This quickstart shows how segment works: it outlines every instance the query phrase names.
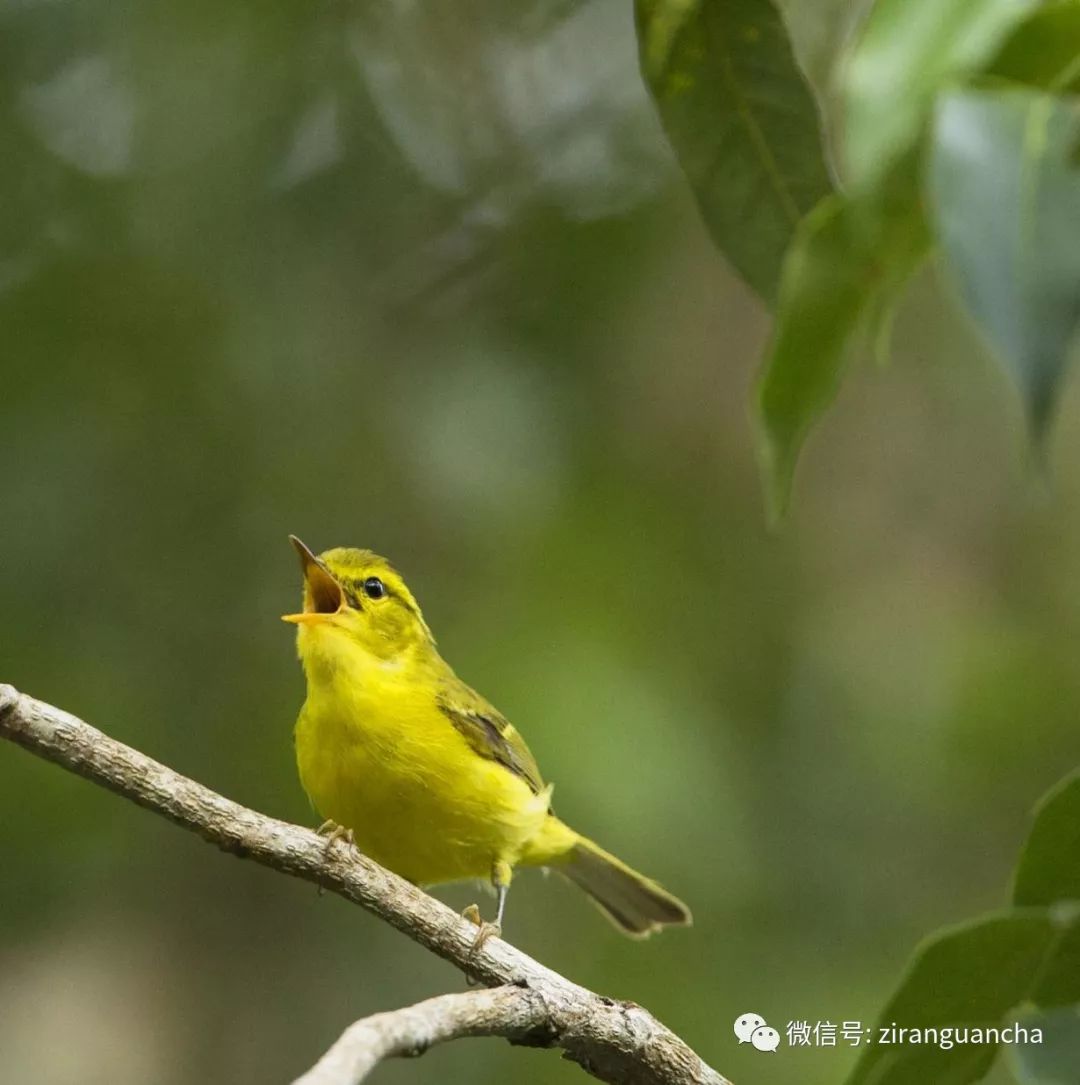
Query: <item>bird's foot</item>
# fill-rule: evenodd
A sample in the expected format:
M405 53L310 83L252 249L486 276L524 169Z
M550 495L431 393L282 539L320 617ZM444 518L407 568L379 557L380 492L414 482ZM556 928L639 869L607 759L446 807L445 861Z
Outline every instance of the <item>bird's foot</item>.
M348 829L328 818L316 831L318 835L327 837L324 853L327 858L331 857L333 846L339 841L344 841L347 855L351 858L359 853L356 846L352 829Z
M475 938L468 955L470 959L481 950L485 943L492 937L501 937L501 925L497 922L487 922L482 920L478 905L474 903L466 907L462 913L462 917L470 921L478 928Z

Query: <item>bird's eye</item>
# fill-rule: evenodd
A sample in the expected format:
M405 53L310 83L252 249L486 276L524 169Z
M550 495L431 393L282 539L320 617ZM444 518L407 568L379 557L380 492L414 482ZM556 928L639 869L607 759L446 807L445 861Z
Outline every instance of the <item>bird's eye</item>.
M387 590L382 580L376 577L368 577L363 583L363 591L370 599L378 599L382 598L387 594Z

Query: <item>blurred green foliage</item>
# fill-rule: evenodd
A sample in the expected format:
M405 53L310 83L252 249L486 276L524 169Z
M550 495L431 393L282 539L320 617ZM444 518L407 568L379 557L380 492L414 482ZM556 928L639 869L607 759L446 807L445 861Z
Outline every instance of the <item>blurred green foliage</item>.
M1080 881L1080 775L1074 773L1058 784L1041 803L1016 873L1011 908L950 927L927 938L918 949L900 985L881 1012L874 1035L893 1035L897 1028L934 1029L955 1039L961 1033L970 1039L971 1029L1006 1029L1017 1023L1045 1033L1035 1041L999 1045L996 1040L919 1045L894 1042L867 1046L847 1082L851 1084L907 1085L928 1080L962 1083L982 1080L1002 1045L1020 1085L1073 1081L1080 1062L1080 1031L1076 1026L1077 1004L1080 1000Z
M1034 798L1080 760L1076 647L1080 631L1080 482L1076 398L1067 393L1053 447L1054 494L1040 498L1015 467L1021 423L947 291L919 276L897 315L891 368L853 371L824 439L805 453L799 498L781 535L765 530L745 402L769 329L761 304L718 260L676 169L640 76L631 14L618 2L190 5L162 0L146 5L16 3L0 7L0 334L3 344L0 410L0 675L235 798L277 816L312 821L292 766L290 731L303 691L284 614L300 592L288 531L319 545L364 544L390 555L414 585L447 658L522 728L568 819L688 899L698 925L639 946L625 942L559 879L523 875L510 898L509 937L581 983L646 1004L735 1081L837 1082L856 1060L852 1047L783 1049L769 1059L734 1040L735 1016L873 1021L911 945L927 930L998 904ZM99 790L7 747L0 752L0 1081L43 1085L286 1079L306 1067L350 1019L451 988L459 976L356 909L224 856ZM577 1072L545 1053L463 1043L379 1071L386 1081L562 1081ZM852 13L843 0L786 7L795 52L836 132L835 95ZM465 886L439 892L459 907L475 896Z
M673 3L668 0L638 0L636 7L642 71L656 101L665 128L696 195L704 220L717 242L747 283L770 302L775 298L782 262L800 219L832 191L814 96L794 57L785 24L774 0L736 0L726 3Z
M774 273L784 257L774 329L757 395L768 500L774 520L786 509L798 454L808 430L837 394L850 340L866 324L878 358L886 358L896 296L925 256L936 234L965 303L1019 387L1036 437L1042 437L1055 404L1080 314L1080 279L1075 230L1080 214L1077 144L1080 101L1070 94L1080 69L1080 3L1057 3L879 0L869 7L839 68L842 106L836 122L843 151L844 194L828 195L777 235L769 221L779 180L812 175L819 169L819 147L804 84L782 33L778 42L770 3L754 9L643 0L638 5L643 67L678 155L718 245L768 303L775 297ZM882 1027L1004 1026L1030 1004L1040 1009L1027 1019L1045 1023L1051 1040L1045 1052L1012 1056L1010 1064L1020 1081L1071 1082L1080 1063L1080 1035L1073 1012L1058 1012L1080 999L1076 965L1075 825L1080 820L1071 785L1057 792L1041 813L1018 874L1017 909L968 922L927 939L879 1017ZM876 1045L873 1031L848 1081L916 1085L927 1080L963 1083L982 1079L994 1063L998 1044ZM739 155L738 132L752 153ZM982 74L984 85L957 85ZM735 63L731 41L743 44Z
M942 97L934 126L929 188L944 250L964 293L966 303L1021 389L1037 431L1043 431L1051 414L1080 312L1080 253L1070 226L1080 221L1080 177L1076 155L1080 133L1080 103L1031 89L965 90ZM986 223L999 220L998 228L988 234ZM1080 33L1076 40L1080 60Z
M829 74L823 101L834 106L818 125L806 77L797 65L772 0L717 4L702 0L638 0L643 69L673 144L716 242L749 284L776 309L774 336L766 351L758 403L767 499L775 517L786 509L798 454L809 429L835 397L851 341L866 322L881 357L896 300L936 239L969 310L1019 387L1037 439L1045 433L1080 316L1080 281L1072 242L1080 199L1075 143L1080 101L1073 92L1080 73L1080 2L1071 0L1042 5L1032 0L879 0L867 5ZM836 146L841 196L831 193L822 155ZM984 78L979 110L961 88Z

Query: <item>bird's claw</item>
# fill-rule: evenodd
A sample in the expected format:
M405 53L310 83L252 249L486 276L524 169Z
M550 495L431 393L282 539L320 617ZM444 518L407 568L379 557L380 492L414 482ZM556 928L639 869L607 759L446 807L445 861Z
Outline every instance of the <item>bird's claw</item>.
M497 922L487 922L482 920L478 906L474 903L466 907L461 916L477 926L477 932L468 955L471 960L491 937L501 937L501 925Z
M328 818L316 831L318 835L327 837L326 843L324 847L324 853L327 858L331 857L334 844L339 841L344 841L347 853L350 857L359 853L355 843L353 829L348 829Z

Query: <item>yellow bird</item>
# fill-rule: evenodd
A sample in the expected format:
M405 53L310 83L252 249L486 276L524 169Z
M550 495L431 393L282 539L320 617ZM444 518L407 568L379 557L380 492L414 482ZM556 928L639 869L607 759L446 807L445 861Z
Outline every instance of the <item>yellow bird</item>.
M307 680L307 696L295 728L296 755L302 785L334 836L345 834L370 858L420 886L469 879L490 879L498 896L494 932L500 929L513 868L523 865L554 868L582 888L622 932L641 938L666 925L689 925L691 913L680 900L567 826L551 812L551 785L545 786L533 756L511 723L457 676L441 656L418 605L404 581L386 560L367 550L337 547L317 556L292 535L304 574L303 612L282 617L298 626L298 652Z

